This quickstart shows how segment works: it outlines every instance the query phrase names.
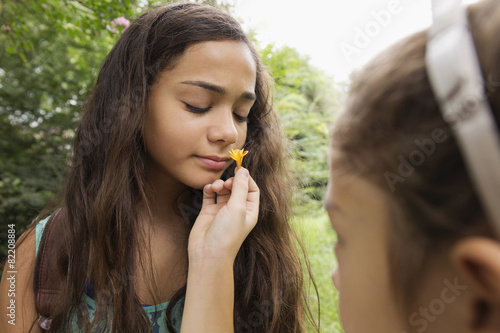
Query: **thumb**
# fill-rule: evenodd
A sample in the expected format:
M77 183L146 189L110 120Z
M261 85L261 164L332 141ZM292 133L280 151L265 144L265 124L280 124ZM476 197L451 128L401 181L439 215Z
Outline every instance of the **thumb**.
M233 182L232 189L232 193L230 198L228 204L233 207L241 205L241 209L246 209L246 202L248 193L249 185L249 173L247 169L241 167L236 173Z

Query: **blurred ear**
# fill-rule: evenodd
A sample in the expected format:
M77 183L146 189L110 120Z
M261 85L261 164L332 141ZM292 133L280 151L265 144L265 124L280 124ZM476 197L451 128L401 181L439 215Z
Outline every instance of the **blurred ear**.
M470 286L468 292L471 292L471 299L473 303L469 306L471 319L470 328L477 332L485 332L498 331L498 324L500 321L500 242L488 238L480 237L470 237L458 242L454 247L452 253L452 261L456 268L464 277L466 284Z

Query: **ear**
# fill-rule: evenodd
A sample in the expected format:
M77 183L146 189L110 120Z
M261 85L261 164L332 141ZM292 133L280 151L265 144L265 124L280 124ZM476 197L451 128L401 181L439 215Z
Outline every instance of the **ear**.
M494 325L498 325L500 318L500 242L484 237L469 237L458 242L454 247L451 254L453 264L460 274L463 275L466 282L471 288L473 304L470 305L471 319L470 328L478 332L488 332Z

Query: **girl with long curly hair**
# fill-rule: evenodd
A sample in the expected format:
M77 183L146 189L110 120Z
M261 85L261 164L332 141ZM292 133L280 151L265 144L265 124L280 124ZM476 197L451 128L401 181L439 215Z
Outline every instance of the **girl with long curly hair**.
M86 105L78 128L63 200L58 208L39 217L18 243L17 306L21 310L16 327L10 326L2 315L0 329L11 332L40 331L40 327L58 332L304 332L307 309L301 265L289 223L291 179L285 163L286 151L277 115L272 107L270 92L271 82L254 48L236 21L224 11L207 6L185 3L158 8L141 15L127 28L107 57L100 71L95 88ZM36 255L49 214L62 236L58 240L57 268L51 274L60 278L59 292L51 305L50 316L38 318L33 287ZM244 168L236 170L229 154L243 148L249 152L243 161ZM2 296L9 287L4 273ZM2 297L1 306L9 306Z

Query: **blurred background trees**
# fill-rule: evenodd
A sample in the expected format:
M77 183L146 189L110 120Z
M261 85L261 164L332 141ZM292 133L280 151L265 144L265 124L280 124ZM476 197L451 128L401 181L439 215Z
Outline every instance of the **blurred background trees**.
M147 9L174 1L126 0L5 0L0 2L0 234L0 262L5 257L7 224L15 224L18 237L33 219L63 188L67 160L82 106L93 85L102 61L128 23ZM275 79L275 105L281 116L285 131L291 143L291 162L300 184L296 197L297 213L319 207L328 176L326 157L329 127L333 115L342 101L343 89L321 71L310 65L307 58L292 48L260 45L261 57ZM231 8L230 3L213 0L200 2Z
M328 177L327 155L329 138L329 129L337 110L343 101L344 93L344 85L336 83L322 71L310 65L308 58L300 54L295 49L284 46L279 49L273 45L267 45L261 51L261 58L270 71L275 81L275 107L278 111L291 146L291 161L299 186L299 191L296 191L295 206L297 214L313 209L318 209L321 204Z

